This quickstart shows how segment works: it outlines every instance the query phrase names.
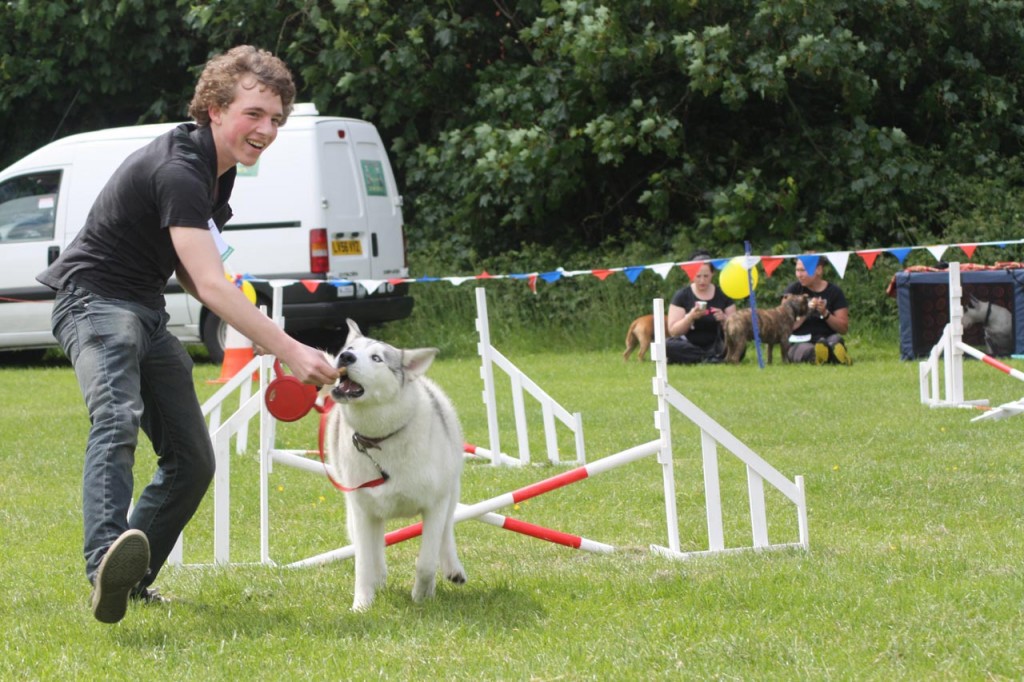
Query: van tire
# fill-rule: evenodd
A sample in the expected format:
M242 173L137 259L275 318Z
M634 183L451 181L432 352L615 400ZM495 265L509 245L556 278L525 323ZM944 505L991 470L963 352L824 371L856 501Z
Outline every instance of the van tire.
M224 355L224 347L226 342L227 324L215 313L205 308L202 320L201 339L207 351L211 363L219 365L223 363Z

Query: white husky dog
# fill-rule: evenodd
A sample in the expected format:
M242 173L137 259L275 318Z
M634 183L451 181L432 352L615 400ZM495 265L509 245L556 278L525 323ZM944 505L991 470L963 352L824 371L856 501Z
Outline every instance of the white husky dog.
M432 348L403 350L364 336L352 320L347 320L350 332L345 348L333 360L342 373L337 383L324 389L337 404L327 418L323 447L338 484L346 490L347 530L355 551L355 591L352 609L360 612L371 606L376 590L384 585L387 571L385 559L385 521L396 517L422 516L422 540L411 597L417 602L434 595L438 566L448 580L461 585L467 576L457 556L453 529L455 512L459 499L464 442L454 407L439 387L424 375L439 350Z
M1008 356L1014 352L1012 315L1008 309L997 304L980 300L974 296L970 295L963 309L962 321L965 328L979 323L983 325L985 342L991 355L998 356Z

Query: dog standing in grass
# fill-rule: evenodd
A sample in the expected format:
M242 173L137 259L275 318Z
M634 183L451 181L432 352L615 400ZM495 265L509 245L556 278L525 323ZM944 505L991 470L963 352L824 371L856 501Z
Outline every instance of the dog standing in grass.
M648 314L636 318L629 326L625 340L626 347L622 357L627 361L635 349L639 348L637 359L643 362L654 337L654 318L653 314ZM665 327L667 331L667 317Z
M403 350L362 335L357 325L349 319L349 336L344 349L334 360L342 375L333 386L323 388L336 404L328 416L324 439L325 455L337 481L345 489L348 534L355 550L355 591L352 610L365 611L386 579L385 524L388 519L422 515L422 540L411 597L417 602L434 595L438 566L447 579L459 585L468 579L455 550L454 515L459 499L464 442L455 409L440 388L424 375L438 352L435 348Z
M758 325L760 340L768 346L768 364L772 363L773 349L775 345L780 345L783 362L788 362L789 339L797 318L807 315L808 309L808 297L804 295L787 294L783 296L781 304L773 309L758 309ZM726 345L726 360L731 363L739 363L745 350L747 342L753 340L753 331L751 311L749 308L738 311L727 318L723 325Z

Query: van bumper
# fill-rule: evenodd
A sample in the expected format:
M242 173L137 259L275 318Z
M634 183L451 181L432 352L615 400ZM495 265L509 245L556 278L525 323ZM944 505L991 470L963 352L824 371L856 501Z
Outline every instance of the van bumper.
M364 328L382 323L408 318L414 308L414 298L408 295L409 284L383 285L389 291L372 295L357 296L353 286L351 295L338 295L348 293L348 289L341 289L331 286L318 286L311 292L301 282L283 287L282 313L285 319L285 330L291 333L319 330L347 330L347 319L351 318ZM271 288L259 282L253 284L261 297L270 302L272 294Z
M283 313L285 320L285 329L290 333L321 329L338 330L347 328L346 319L351 318L364 327L407 318L413 310L414 300L411 296L392 296L322 302L283 304Z

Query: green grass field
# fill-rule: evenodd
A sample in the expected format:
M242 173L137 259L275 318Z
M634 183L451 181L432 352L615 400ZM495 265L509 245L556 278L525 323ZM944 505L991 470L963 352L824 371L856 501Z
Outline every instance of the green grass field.
M0 678L15 680L87 679L268 680L339 679L454 680L845 679L1020 679L1024 666L1024 523L1020 418L971 424L972 410L927 408L919 403L917 362L899 362L895 344L851 340L855 367L755 366L752 351L741 366L670 367L670 383L788 477L804 475L809 508L810 551L753 552L681 562L653 555L648 546L668 542L660 468L652 456L501 512L617 546L612 556L583 553L468 521L455 532L470 581L463 587L440 585L435 600L418 606L409 599L417 540L388 549L389 583L368 613L351 614L352 562L300 570L258 565L257 442L232 460L233 565L167 568L157 585L176 600L167 607L133 607L118 626L99 625L91 616L81 557L80 474L87 419L72 371L63 365L0 369L0 525L2 532ZM582 412L589 461L656 438L651 363L622 363L618 346L604 351L532 353L509 358L568 410ZM271 479L271 556L281 565L346 544L343 499L322 477L278 465ZM684 550L707 546L698 429L672 416L680 536ZM477 358L440 359L429 372L454 398L469 441L485 445L488 440ZM463 477L463 502L476 502L564 471L546 464L513 470L469 462ZM750 546L744 468L720 448L727 545ZM966 397L1007 403L1024 396L1022 384L975 361L965 367ZM185 562L206 564L212 560L212 508L210 495L185 537ZM769 491L771 541L796 542L796 511ZM280 428L281 447L315 448L316 417ZM529 403L533 461L544 460L540 413ZM136 469L140 484L153 472L153 452L143 438ZM205 397L218 367L197 365L197 386ZM503 447L514 452L515 435L503 406ZM562 431L563 456L571 457L571 442ZM499 400L508 405L507 386L500 386Z

